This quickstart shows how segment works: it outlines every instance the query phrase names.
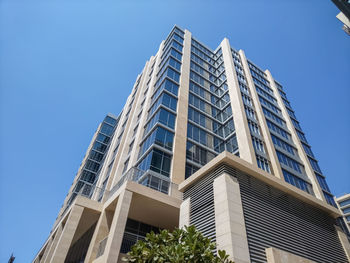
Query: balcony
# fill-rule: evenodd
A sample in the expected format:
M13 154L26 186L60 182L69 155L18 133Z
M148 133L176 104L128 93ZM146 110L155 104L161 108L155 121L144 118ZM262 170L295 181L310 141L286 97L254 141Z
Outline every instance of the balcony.
M136 167L132 167L123 175L122 176L118 182L111 190L107 195L108 197L107 199L111 197L126 181L133 181L150 188L161 192L165 194L169 194L169 190L171 183L169 178L150 170L145 171L141 170Z

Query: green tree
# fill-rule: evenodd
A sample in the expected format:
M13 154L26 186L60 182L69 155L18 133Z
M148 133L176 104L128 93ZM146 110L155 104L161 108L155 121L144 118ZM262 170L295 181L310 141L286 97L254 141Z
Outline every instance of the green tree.
M227 258L229 257L224 250L218 250L218 255L214 255L212 251L215 249L215 244L205 237L193 226L190 226L183 229L175 229L172 233L167 230L162 230L158 235L153 232L147 234L145 240L140 240L133 246L128 254L128 257L123 258L123 261L127 262L146 263L144 262L165 263L183 263L187 262L200 263L235 263Z

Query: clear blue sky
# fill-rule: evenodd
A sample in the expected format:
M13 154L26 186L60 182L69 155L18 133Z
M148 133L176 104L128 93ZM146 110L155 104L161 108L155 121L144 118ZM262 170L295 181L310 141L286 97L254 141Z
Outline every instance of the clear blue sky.
M245 50L246 56L262 68L270 70L275 78L283 84L309 141L332 190L335 196L350 191L350 131L350 38L341 30L341 24L335 17L338 11L330 0L252 1L190 1L44 0L1 0L0 5L0 115L1 120L0 149L0 262L6 262L13 251L17 262L30 262L47 237L93 134L98 124L108 112L119 114L137 76L142 69L146 60L156 52L162 39L166 37L174 24L190 30L195 37L212 48L216 48L224 37L228 37L234 48Z

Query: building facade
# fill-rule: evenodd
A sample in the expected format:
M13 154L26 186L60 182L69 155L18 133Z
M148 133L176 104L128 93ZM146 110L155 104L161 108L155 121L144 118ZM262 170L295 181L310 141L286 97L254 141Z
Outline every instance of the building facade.
M349 231L350 231L350 194L346 194L344 195L336 198L336 200L337 204L343 215L344 219L344 220Z
M32 262L118 262L134 243L152 230L167 229L193 224L214 242L218 249L225 249L236 262L288 262L281 259L287 258L292 262L348 262L350 255L350 246L346 235L336 219L341 216L321 170L282 86L268 70L263 71L246 57L242 50L236 51L225 37L216 50L211 50L194 38L190 32L175 26L166 39L161 42L158 52L147 61L133 88L121 113L115 121L98 168L90 181L83 180L79 171L51 232L49 237ZM91 145L96 141L96 134Z

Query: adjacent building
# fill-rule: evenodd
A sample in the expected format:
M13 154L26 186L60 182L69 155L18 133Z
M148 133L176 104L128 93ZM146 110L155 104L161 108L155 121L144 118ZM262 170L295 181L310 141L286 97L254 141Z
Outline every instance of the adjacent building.
M336 201L340 210L341 210L343 214L344 220L346 223L348 229L350 232L350 194L346 194L342 196L336 198Z
M332 0L332 1L338 8L341 12L339 12L337 16L338 20L342 22L343 24L342 30L343 29L350 37L350 1L348 0Z
M51 232L47 240L32 262L118 262L138 239L143 239L147 232L193 224L214 242L218 249L225 249L237 263L266 262L350 262L350 246L348 238L339 220L341 216L321 169L281 83L276 80L268 70L263 70L246 57L244 51L234 49L226 37L215 50L210 49L192 36L191 32L175 26L166 39L161 42L158 52L147 61L142 71L138 76L121 114L103 122L112 125L109 134L98 129ZM96 142L103 143L104 139L97 139L100 133L107 136L97 168L90 170L86 165ZM89 181L83 175L85 170L93 173Z

